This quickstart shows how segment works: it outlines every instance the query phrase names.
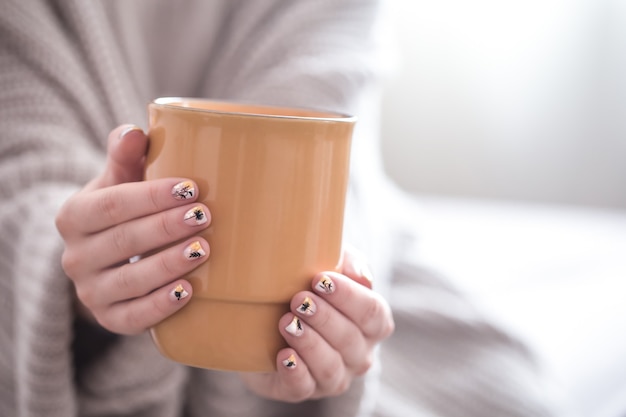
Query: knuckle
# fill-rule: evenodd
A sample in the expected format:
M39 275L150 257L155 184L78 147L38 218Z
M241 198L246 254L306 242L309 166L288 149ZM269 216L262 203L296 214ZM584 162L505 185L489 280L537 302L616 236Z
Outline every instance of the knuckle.
M98 324L102 327L112 332L118 332L115 330L117 330L113 321L110 316L111 315L103 314L99 314L95 312L94 311L94 316Z
M64 237L68 234L69 224L68 218L69 219L71 218L68 213L67 203L62 205L55 217L55 226L61 236Z
M343 362L337 354L333 359L327 360L322 368L318 370L319 372L319 377L321 381L327 381L328 387L328 392L335 392L340 384L345 375L345 368Z
M395 330L395 323L393 317L390 312L383 326L382 333L382 337L383 339L387 338L393 334Z
M383 309L381 304L377 298L371 297L373 298L369 298L364 307L362 314L359 319L359 323L358 323L361 328L370 328L372 323L380 322L383 313Z
M112 229L112 242L113 246L117 253L121 256L129 251L133 246L131 241L131 237L128 232L127 228L122 225L118 225Z
M79 265L80 265L81 257L77 255L74 251L69 250L66 248L63 252L61 258L61 265L67 276L73 280L75 275L75 271L77 270Z
M162 191L154 182L148 182L148 187L147 191L148 201L151 206L152 211L159 211L161 210L159 202Z
M154 254L157 262L157 270L164 274L171 279L176 278L179 274L175 271L171 262L167 258L164 253Z
M131 296L135 293L134 282L130 273L130 264L124 264L117 268L116 269L114 281L115 283L115 287L119 290L120 294L124 294L126 296Z
M170 239L177 237L176 234L176 228L173 228L170 223L169 218L165 213L161 213L158 217L158 229L161 231L162 235Z
M360 328L365 329L367 336L377 340L381 340L391 335L394 329L394 324L390 310L386 302L379 297L372 297L365 305L358 324Z
M362 362L356 367L355 371L355 375L360 376L364 375L365 374L372 368L374 361L374 357L372 353L370 353L364 357Z
M337 386L335 387L334 394L336 395L340 395L346 393L350 387L351 383L351 382L350 378L346 377L339 379Z
M96 300L95 293L87 287L83 285L75 287L76 296L80 302L85 308L94 313L93 309L92 307L96 305Z
M117 223L124 205L119 193L114 192L109 189L104 189L98 199L96 204L99 215L105 218L113 224Z

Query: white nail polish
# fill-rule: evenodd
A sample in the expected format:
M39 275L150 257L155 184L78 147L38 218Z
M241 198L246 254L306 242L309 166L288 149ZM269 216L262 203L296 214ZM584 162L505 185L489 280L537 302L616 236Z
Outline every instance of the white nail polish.
M199 241L195 241L189 245L184 249L184 253L185 257L191 260L200 258L206 255L206 253L202 247Z
M282 361L282 364L287 368L292 369L296 367L297 365L296 359L294 355L292 353L288 358Z
M285 329L287 332L297 337L302 335L303 333L303 329L302 324L298 317L294 316L293 320L290 323Z

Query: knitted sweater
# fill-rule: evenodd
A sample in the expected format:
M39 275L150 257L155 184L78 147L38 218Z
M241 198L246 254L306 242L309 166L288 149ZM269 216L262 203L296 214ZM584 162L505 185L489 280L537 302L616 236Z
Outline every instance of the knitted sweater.
M261 399L247 392L235 374L188 368L160 357L147 334L132 337L111 335L77 322L72 311L72 286L59 265L63 244L55 229L54 216L62 203L102 170L108 131L122 123L134 123L146 128L146 104L153 98L166 95L197 96L323 108L359 115L361 121L355 135L345 239L357 243L370 256L382 290L389 260L384 227L372 201L383 181L376 146L376 69L372 43L377 4L366 0L215 0L211 1L189 0L7 0L0 15L0 293L0 416L206 416L354 415L365 412L360 399L365 385L357 380L347 394L336 398L291 405Z

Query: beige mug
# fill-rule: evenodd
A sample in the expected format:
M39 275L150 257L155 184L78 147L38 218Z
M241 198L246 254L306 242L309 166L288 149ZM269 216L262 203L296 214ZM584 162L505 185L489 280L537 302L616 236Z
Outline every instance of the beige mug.
M299 291L310 288L310 281L316 273L326 270L338 270L341 262L343 220L349 172L350 147L355 118L337 113L294 108L286 108L189 98L159 98L149 104L149 148L146 161L145 178L184 177L197 181L200 193L198 199L210 209L213 223L201 234L210 244L210 258L186 276L193 288L193 296L186 306L151 329L153 340L163 355L183 364L204 368L239 371L264 372L276 370L276 353L287 345L278 330L278 319L289 310L289 300Z

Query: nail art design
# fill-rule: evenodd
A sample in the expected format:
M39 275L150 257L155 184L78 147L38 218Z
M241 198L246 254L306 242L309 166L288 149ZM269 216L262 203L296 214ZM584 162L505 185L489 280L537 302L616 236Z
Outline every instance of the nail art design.
M298 307L298 311L299 311L304 314L309 316L313 315L316 311L316 306L312 299L308 296L303 300L302 304Z
M290 323L285 329L287 332L295 336L301 336L303 333L303 329L302 324L298 317L296 315Z
M184 255L189 259L194 259L199 258L205 255L206 255L206 253L202 247L199 241L195 241L189 245L184 249Z
M316 286L317 289L327 294L333 293L335 289L334 284L330 278L324 274Z
M292 353L288 358L282 361L283 365L287 368L295 368L297 365L296 359L294 355Z
M187 297L189 294L183 287L183 286L179 284L176 287L170 294L171 298L174 300L180 300Z
M196 206L185 213L184 217L184 221L189 224L196 225L200 225L206 223L208 219L204 211L201 206Z
M173 187L171 192L173 197L179 200L192 199L195 194L195 188L190 181L184 181L177 184Z

